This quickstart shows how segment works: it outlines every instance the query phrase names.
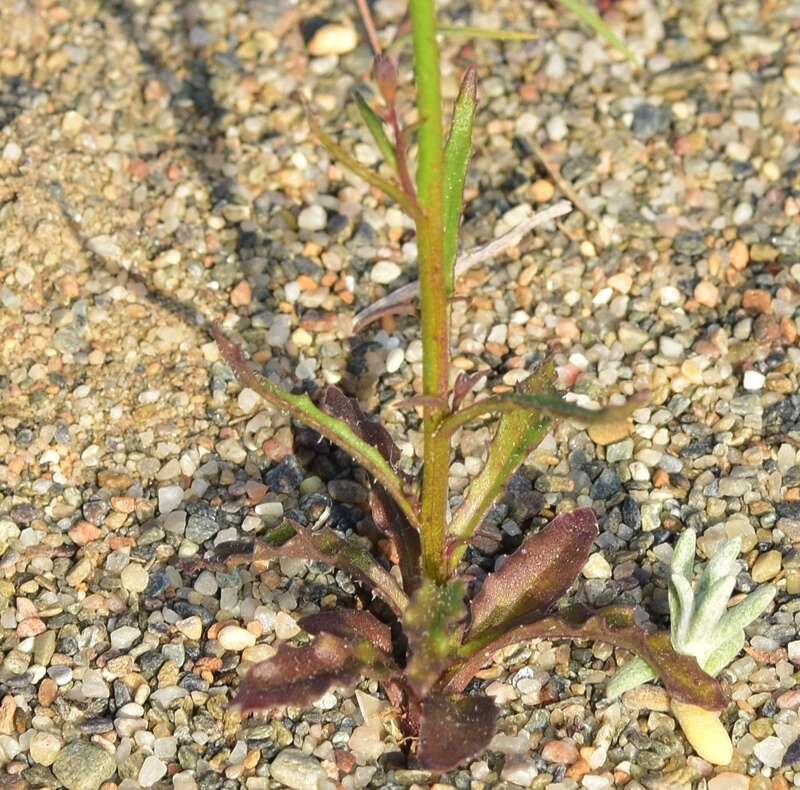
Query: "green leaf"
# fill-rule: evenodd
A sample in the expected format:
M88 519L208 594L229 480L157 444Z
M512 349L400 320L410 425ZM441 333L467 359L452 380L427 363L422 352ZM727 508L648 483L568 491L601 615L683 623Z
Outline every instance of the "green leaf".
M612 606L594 613L580 607L574 607L533 623L519 626L499 635L493 640L484 638L463 644L462 654L469 657L448 677L446 690L457 693L461 692L484 663L501 648L532 639L576 638L600 641L629 650L644 659L657 675L673 698L712 710L722 710L727 702L718 682L703 672L694 657L679 654L672 647L668 633L637 624L634 607Z
M421 698L427 694L457 654L467 613L464 597L467 588L461 580L454 580L441 585L429 581L423 584L412 597L403 617L404 630L407 636L411 655L406 671L407 679L414 690Z
M696 532L692 529L686 529L679 537L674 549L670 570L673 575L679 575L684 578L691 584L693 577L693 569L696 547Z
M464 75L454 108L449 135L445 145L444 156L443 213L443 255L445 275L445 284L448 295L453 293L454 269L463 203L463 191L470 157L473 123L477 102L477 72L475 66L470 66Z
M245 359L241 350L224 335L218 326L214 324L212 331L218 346L229 366L240 383L258 393L269 403L280 411L286 413L315 430L351 455L370 475L381 483L413 525L419 529L419 518L416 509L407 498L404 491L404 483L380 451L363 439L345 422L327 414L315 406L306 394L298 395L288 393L252 369Z
M735 563L741 549L741 539L737 537L726 541L718 548L707 564L701 576L696 595L698 599L702 599L710 588L717 582L728 575L734 574Z
M437 28L437 32L445 36L496 40L513 42L518 41L531 41L538 40L542 37L537 33L532 31L523 31L492 29L469 26L461 26L439 25Z
M358 90L354 94L356 105L364 122L372 136L375 143L385 161L394 167L396 163L394 148L385 132L382 120L381 120Z
M772 601L778 591L775 585L769 584L761 586L751 593L742 601L735 606L726 610L719 622L714 636L718 643L731 637L757 619Z
M455 568L463 555L467 544L493 504L501 494L513 474L544 438L551 425L550 417L523 409L517 409L502 415L495 435L489 447L488 456L482 470L470 486L465 500L453 516L449 529L451 544L450 568ZM551 360L544 363L519 385L522 393L532 395L553 389L556 379L555 365Z
M657 675L647 663L638 656L634 656L621 667L616 672L608 682L605 689L606 697L611 700L617 698L629 690L656 679Z
M715 677L737 656L744 646L745 638L744 630L740 630L712 651L702 663L703 669L710 675Z
M557 0L558 3L573 13L585 24L608 43L634 65L639 65L637 58L628 47L610 28L596 12L586 3L581 0Z
M670 618L671 638L673 645L677 646L685 641L694 608L694 596L690 582L681 575L675 574L670 578L668 593L670 612Z
M559 515L540 531L527 536L519 547L509 556L498 570L488 575L470 604L471 623L467 638L498 627L508 628L513 622L544 615L560 597L567 591L579 574L588 557L592 544L598 533L596 516L589 507Z
M736 583L736 578L732 576L726 576L713 583L704 596L695 599L695 606L685 643L678 646L684 652L690 652L694 655L702 655L704 647L708 645L726 609L727 605Z

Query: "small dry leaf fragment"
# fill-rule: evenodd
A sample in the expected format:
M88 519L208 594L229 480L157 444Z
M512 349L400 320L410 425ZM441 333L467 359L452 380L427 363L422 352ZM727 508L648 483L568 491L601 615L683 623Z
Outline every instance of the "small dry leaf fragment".
M671 708L678 721L685 736L700 757L716 765L727 765L733 757L733 748L731 740L720 719L719 714L691 704L672 699Z

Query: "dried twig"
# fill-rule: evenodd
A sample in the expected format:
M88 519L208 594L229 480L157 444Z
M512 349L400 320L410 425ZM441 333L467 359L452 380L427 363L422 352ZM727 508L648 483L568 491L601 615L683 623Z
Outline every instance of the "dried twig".
M517 245L523 237L536 228L552 220L567 214L573 209L569 201L560 201L554 205L533 215L499 237L481 246L474 248L458 257L455 266L455 274L456 278L462 275L471 268L487 260L494 258L509 248ZM369 324L390 312L397 312L397 307L415 299L419 293L419 282L415 281L404 286L381 298L355 316L353 323L353 333L359 331Z

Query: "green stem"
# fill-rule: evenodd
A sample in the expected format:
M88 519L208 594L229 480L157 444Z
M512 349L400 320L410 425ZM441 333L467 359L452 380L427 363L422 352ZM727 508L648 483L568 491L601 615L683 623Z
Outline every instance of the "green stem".
M420 303L423 352L423 394L447 400L450 351L449 346L449 308L445 287L443 248L443 144L439 51L436 36L436 15L435 0L410 0L409 8L411 21L417 106L420 124L418 139L417 194L423 217L417 220L418 258L421 298ZM442 409L426 408L424 418L424 450L421 542L423 554L423 567L425 575L441 583L445 578L444 535L446 526L449 443L436 438L436 431L444 416Z

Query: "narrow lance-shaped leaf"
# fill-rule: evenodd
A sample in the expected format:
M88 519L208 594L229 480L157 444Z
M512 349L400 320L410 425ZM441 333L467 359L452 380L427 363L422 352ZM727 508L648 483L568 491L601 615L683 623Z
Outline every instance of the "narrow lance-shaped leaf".
M420 697L426 695L452 660L461 642L462 628L467 612L464 602L465 586L461 580L454 580L440 586L431 581L425 583L413 596L403 616L403 624L408 640L411 657L407 665L406 674L411 686Z
M359 436L344 422L329 415L317 408L305 394L299 395L288 393L252 369L245 359L240 348L230 341L222 332L218 326L214 325L212 331L219 348L240 383L254 390L273 406L312 428L348 453L376 479L384 486L413 525L419 526L416 509L405 496L403 482L381 452Z
M777 593L777 588L772 584L761 586L746 596L744 600L735 606L726 610L719 622L715 635L718 643L724 641L743 629L757 618L769 605Z
M480 754L485 750L494 734L498 710L493 701L486 696L467 696L451 697L441 694L431 694L422 701L420 719L418 758L422 767L428 770L440 772L452 770Z
M359 91L354 91L355 102L360 114L384 160L393 167L396 165L394 148L385 131L382 121Z
M673 645L679 645L686 639L694 608L694 598L691 584L684 576L675 574L670 580L668 593L669 601L671 638Z
M284 557L322 562L345 571L356 577L376 592L393 610L399 616L404 610L409 600L392 575L379 565L369 552L348 539L340 537L330 529L312 531L299 524L288 520L294 533L290 539L279 545L272 545L260 540L254 541L251 554L236 553L230 560L257 564ZM237 550L242 545L236 542Z
M358 638L365 638L377 649L389 655L392 651L392 640L390 627L383 623L370 613L364 610L340 608L335 608L331 610L325 610L301 618L297 625L310 634L317 635L324 633L328 633L343 639L352 641Z
M445 275L445 286L448 294L452 294L454 282L454 270L463 202L463 192L471 151L473 123L477 102L477 72L475 66L470 66L465 73L454 107L450 130L444 151L443 218L443 255Z
M677 653L671 646L669 634L636 624L635 611L632 607L614 606L593 613L578 606L530 624L518 626L492 640L479 639L463 644L462 654L469 657L448 677L446 690L457 693L462 692L476 672L501 648L524 641L540 638L574 638L600 641L629 650L643 658L655 672L673 698L713 710L721 710L725 705L725 698L719 683L702 671L694 658Z
M636 57L628 47L590 6L582 0L556 0L559 4L568 9L593 31L604 39L634 65L639 65Z
M419 533L408 522L404 515L382 487L377 484L371 487L369 502L373 520L378 528L391 540L398 557L398 562L405 591L410 595L420 586L421 562L421 547Z
M527 536L515 552L508 557L499 570L489 574L470 605L472 620L467 639L486 631L505 627L545 613L570 587L586 562L593 542L597 535L597 521L591 509L585 508L555 517L542 531Z
M670 569L670 574L683 576L690 584L693 578L693 569L696 546L696 532L692 529L687 529L679 537L674 549Z
M251 667L242 681L233 704L244 713L272 710L288 706L304 707L313 703L333 688L354 686L363 674L382 676L385 672L383 665L390 659L363 640L352 642L324 632L308 645L296 648L283 644L278 647L276 655Z
M489 447L487 459L480 473L471 483L465 501L453 516L449 529L451 554L450 559L450 568L456 568L470 539L483 520L490 508L503 491L508 481L534 448L542 441L550 427L552 421L547 416L520 409L514 412L503 414L494 437ZM520 390L527 395L551 390L556 380L555 364L551 360L542 365L520 384Z
M737 537L724 542L709 560L701 576L696 595L701 600L718 581L730 575L735 575L735 562L741 550L741 539Z
M678 646L685 652L690 652L695 655L703 655L703 647L708 645L725 610L736 583L734 575L720 579L711 586L703 597L695 599L695 607L687 636L686 645Z

